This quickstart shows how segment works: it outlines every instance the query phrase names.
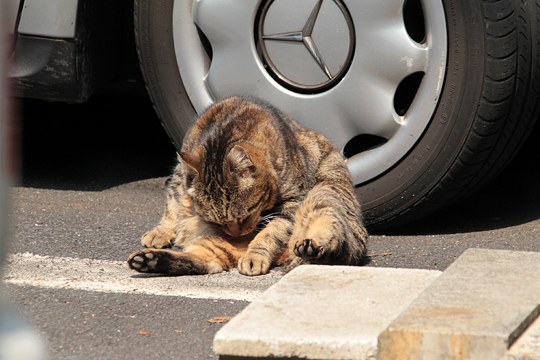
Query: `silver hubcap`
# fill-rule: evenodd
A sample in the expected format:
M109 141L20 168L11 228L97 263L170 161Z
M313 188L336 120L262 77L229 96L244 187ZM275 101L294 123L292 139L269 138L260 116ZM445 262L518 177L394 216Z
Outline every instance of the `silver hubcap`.
M441 0L416 0L422 6L414 12L425 21L421 38L413 39L408 23L408 0L277 0L263 1L243 0L199 1L175 1L173 19L173 35L180 73L195 110L201 114L214 100L234 95L253 95L267 100L308 127L324 133L341 149L358 149L354 151L344 151L355 183L360 184L381 175L399 161L414 145L428 125L437 105L445 74L447 49L446 23ZM405 109L399 106L405 100Z

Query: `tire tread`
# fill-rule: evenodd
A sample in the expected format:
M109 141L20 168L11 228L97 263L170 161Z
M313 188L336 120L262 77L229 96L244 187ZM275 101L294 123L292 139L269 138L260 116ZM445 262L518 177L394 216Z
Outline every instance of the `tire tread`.
M482 93L472 125L459 153L447 171L425 196L420 196L413 205L396 214L374 227L376 229L381 227L394 226L405 223L462 199L490 181L504 169L518 151L532 129L539 114L540 84L540 34L540 0L536 0L532 5L525 0L504 0L492 1L482 0L481 8L486 29L484 36L486 57L484 61L485 71L482 87ZM531 37L536 41L530 42Z

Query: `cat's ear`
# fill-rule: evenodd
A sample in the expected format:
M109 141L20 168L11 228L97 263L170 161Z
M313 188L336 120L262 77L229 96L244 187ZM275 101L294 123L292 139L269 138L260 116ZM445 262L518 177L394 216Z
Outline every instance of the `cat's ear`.
M253 147L248 144L239 145L237 144L232 147L229 152L227 157L228 157L231 172L237 173L242 176L248 175L253 173L256 169L255 165L253 161L254 152L256 151Z
M177 153L178 155L179 160L181 161L190 168L198 174L200 171L202 159L202 149L198 148L191 152L181 152Z

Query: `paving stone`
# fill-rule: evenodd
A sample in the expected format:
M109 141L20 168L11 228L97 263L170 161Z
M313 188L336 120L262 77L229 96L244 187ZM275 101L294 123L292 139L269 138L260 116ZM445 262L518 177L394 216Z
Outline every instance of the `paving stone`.
M298 267L285 276L221 329L214 338L214 351L223 359L263 357L269 358L292 357L314 359L374 359L377 351L377 337L403 309L440 275L439 271L380 268L311 265Z
M413 302L389 327L379 338L379 359L500 359L504 357L508 348L536 318L540 310L540 253L491 250L469 249L457 260Z

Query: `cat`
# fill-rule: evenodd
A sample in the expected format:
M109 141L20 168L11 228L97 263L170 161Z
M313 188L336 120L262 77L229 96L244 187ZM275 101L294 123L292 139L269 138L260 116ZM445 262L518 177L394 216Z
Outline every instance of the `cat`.
M242 97L231 97L214 104L200 117L185 137L176 167L166 183L167 201L164 215L157 226L143 235L141 243L145 248L130 255L128 261L129 268L142 273L157 273L169 275L188 275L217 273L235 268L242 274L251 276L265 274L274 266L293 267L301 263L359 265L364 259L368 235L361 218L361 212L349 171L343 158L330 141L319 133L305 129L271 105L259 99Z

